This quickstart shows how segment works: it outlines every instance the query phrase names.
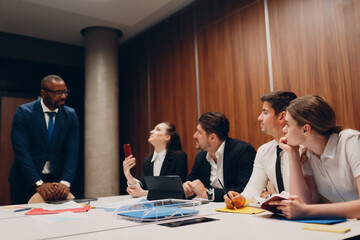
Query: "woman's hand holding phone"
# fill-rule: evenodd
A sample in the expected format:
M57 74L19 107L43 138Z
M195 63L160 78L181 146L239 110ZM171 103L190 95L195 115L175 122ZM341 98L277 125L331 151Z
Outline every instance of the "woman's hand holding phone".
M131 149L130 144L124 144L123 149L124 147L125 159L123 162L123 168L125 177L129 180L128 181L134 177L131 176L130 169L136 165L136 158L133 157Z
M130 145L131 144L124 144L123 147L125 155L125 158L128 158L131 154L132 156L132 151Z

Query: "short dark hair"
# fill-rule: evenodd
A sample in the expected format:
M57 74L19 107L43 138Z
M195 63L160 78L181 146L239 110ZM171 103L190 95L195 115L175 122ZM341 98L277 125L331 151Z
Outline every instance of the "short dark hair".
M284 111L286 111L287 106L289 106L290 102L295 99L297 98L296 94L290 91L274 91L269 93L268 93L261 96L260 98L262 102L266 102L264 101L271 103L272 106L271 107L275 110L275 114L277 115L281 112Z
M207 134L215 133L219 139L223 141L227 138L228 138L229 126L229 121L224 114L223 114L219 112L205 112L199 119L199 123L203 129L204 129Z
M166 133L170 136L170 139L166 147L168 152L175 152L182 151L182 147L180 137L175 127L175 125L170 122L162 122L167 125Z
M42 89L46 89L47 88L47 84L53 80L58 81L65 81L62 78L56 75L49 75L47 76L42 79L40 88Z

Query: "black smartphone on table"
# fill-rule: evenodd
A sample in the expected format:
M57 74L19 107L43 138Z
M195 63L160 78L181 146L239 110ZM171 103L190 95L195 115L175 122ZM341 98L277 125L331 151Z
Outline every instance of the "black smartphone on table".
M169 227L178 227L192 224L208 222L212 221L216 221L220 219L218 219L205 217L201 217L197 218L193 218L191 219L182 220L171 222L159 224L158 225Z

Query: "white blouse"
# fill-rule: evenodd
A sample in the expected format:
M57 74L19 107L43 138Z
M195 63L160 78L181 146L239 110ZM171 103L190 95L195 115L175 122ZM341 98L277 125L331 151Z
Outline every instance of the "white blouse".
M308 159L303 166L303 175L312 175L316 184L319 193L332 202L341 202L355 200L359 200L359 195L356 182L356 178L360 175L360 132L352 129L347 129L342 131L338 134L334 133L330 136L324 151L319 160L309 149L306 154Z

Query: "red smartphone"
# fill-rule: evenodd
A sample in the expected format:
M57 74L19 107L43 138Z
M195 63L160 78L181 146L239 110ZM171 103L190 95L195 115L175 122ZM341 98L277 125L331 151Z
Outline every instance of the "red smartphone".
M126 158L131 155L132 155L132 151L130 145L131 144L124 144L123 147L125 155L125 159Z

